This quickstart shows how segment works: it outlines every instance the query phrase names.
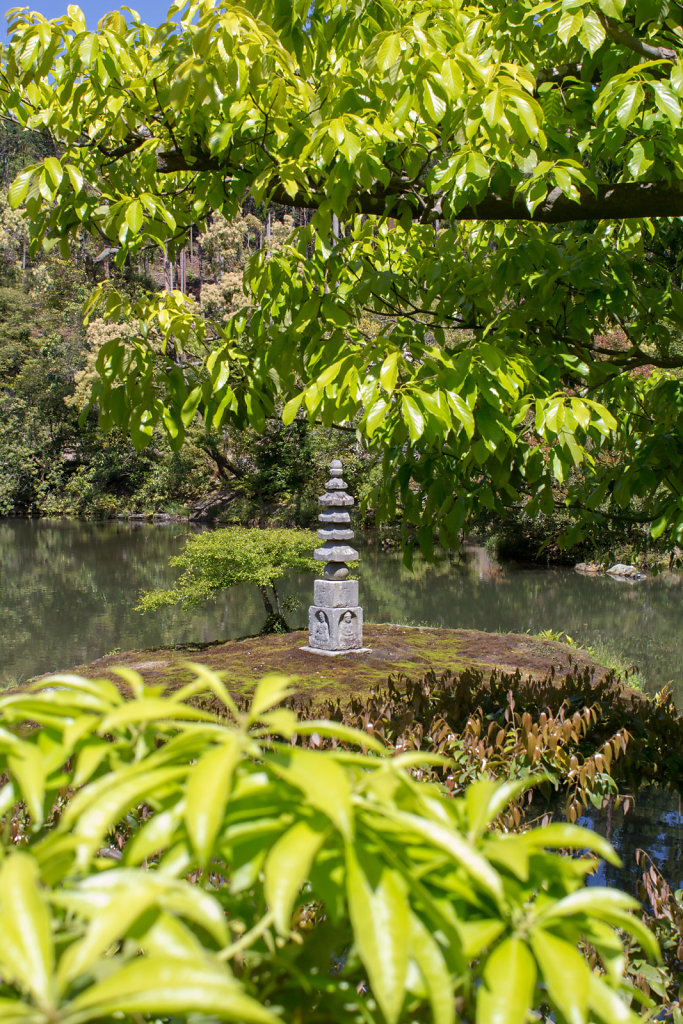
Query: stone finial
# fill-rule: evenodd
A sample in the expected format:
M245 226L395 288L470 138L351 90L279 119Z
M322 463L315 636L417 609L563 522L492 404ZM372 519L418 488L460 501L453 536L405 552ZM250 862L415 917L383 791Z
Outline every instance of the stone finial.
M362 647L362 609L358 604L358 581L348 579L349 570L345 562L358 560L359 554L349 543L354 537L348 510L355 502L347 492L347 486L342 477L342 462L336 458L330 465L330 477L325 486L325 492L318 500L323 509L319 515L318 536L324 543L314 551L314 559L326 562L323 572L323 579L316 579L314 585L314 604L309 609L309 646L303 650L331 655L367 650Z

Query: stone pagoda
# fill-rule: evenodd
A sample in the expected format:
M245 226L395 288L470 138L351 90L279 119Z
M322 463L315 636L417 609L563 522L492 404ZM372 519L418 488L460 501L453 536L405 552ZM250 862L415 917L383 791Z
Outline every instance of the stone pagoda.
M325 486L325 494L318 499L324 510L319 515L320 527L317 534L324 544L314 551L314 559L325 562L322 579L314 580L314 604L309 607L309 645L303 649L314 652L335 655L355 651L364 651L362 637L362 609L358 603L358 581L348 579L349 570L345 562L358 560L358 553L350 544L354 535L350 525L349 509L355 501L347 492L347 486L342 477L342 462L336 458L330 465L330 477Z

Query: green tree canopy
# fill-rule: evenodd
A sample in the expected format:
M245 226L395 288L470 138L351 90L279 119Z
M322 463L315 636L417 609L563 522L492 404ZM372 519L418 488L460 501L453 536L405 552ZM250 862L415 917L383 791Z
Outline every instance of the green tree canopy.
M683 12L669 0L419 1L262 0L247 3L177 2L160 28L143 26L134 14L108 14L91 33L76 6L54 21L16 10L3 60L2 98L11 118L56 140L59 152L24 170L10 188L11 203L26 206L34 245L63 246L84 229L117 246L120 263L149 245L180 249L192 224L202 229L213 212L234 218L245 196L308 210L285 247L253 255L244 274L248 303L224 320L212 319L178 291L132 305L115 290L94 295L111 317L139 321L134 347L113 341L101 351L96 395L103 423L123 425L141 446L159 424L177 446L196 413L210 424L260 425L273 414L357 426L363 440L385 452L385 483L378 496L379 513L389 517L399 505L428 548L435 526L449 545L476 510L525 505L529 514L568 505L578 517L571 541L610 517L638 517L672 542L683 542L682 303L678 215L683 213L682 97Z
M316 541L315 533L294 529L273 529L263 530L233 527L198 534L188 539L182 552L171 559L169 564L184 569L174 587L168 590L153 590L143 594L138 605L138 610L147 611L181 602L192 605L214 597L226 589L241 583L249 583L258 586L268 618L263 631L281 631L288 628L282 614L282 607L276 584L291 570L314 572L317 566L311 554Z

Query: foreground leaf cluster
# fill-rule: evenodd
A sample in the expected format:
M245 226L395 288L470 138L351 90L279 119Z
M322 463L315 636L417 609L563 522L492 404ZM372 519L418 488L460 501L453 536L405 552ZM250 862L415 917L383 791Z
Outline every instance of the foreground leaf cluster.
M621 892L583 886L594 860L557 851L590 851L614 863L615 853L603 838L568 823L512 835L491 827L528 781L500 785L483 778L454 800L437 785L415 780L409 769L425 763L425 753L406 752L392 757L378 738L326 720L298 720L293 711L277 706L290 693L286 679L272 675L259 684L248 710L239 710L219 677L198 665L194 681L171 695L144 683L132 670L120 669L121 683L62 675L1 698L0 769L5 780L0 797L5 827L0 879L0 921L6 940L0 948L0 1018L11 1022L79 1024L121 1015L127 1019L199 1016L265 1024L281 1020L383 1022L423 1019L523 1024L533 1006L568 1024L640 1020L629 1004L636 992L624 982L622 933L634 936L651 957L658 957L657 941L633 913L638 903ZM336 747L319 751L295 744L298 737L331 737ZM595 948L601 970L591 970L576 948L583 938ZM222 716L196 706L198 696L220 703Z

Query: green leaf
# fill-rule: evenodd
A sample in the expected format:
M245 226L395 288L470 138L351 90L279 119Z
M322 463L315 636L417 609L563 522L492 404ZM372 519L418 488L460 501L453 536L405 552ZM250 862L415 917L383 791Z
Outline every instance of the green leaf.
M294 693L292 677L277 673L272 673L260 679L251 701L248 717L249 722L255 722L268 710L284 701Z
M591 970L585 959L572 944L558 937L546 930L536 929L531 933L531 944L542 978L555 1009L567 1020L568 1024L585 1024L587 1012Z
M393 393L396 385L398 374L398 362L400 355L400 351L395 351L388 354L383 361L380 371L380 382L382 386L389 394Z
M638 141L630 149L628 161L628 168L631 175L635 178L639 177L650 167L652 162L647 156L642 143Z
M136 726L148 722L153 722L157 723L179 719L187 721L204 721L211 720L208 713L184 703L170 700L163 697L145 697L131 701L127 701L104 715L99 724L99 728L105 733L119 730L130 725ZM123 676L121 668L113 670Z
M125 892L119 892L117 900L110 900L103 905L91 896L94 915L83 938L69 946L60 959L58 975L59 987L63 991L82 974L90 969L107 950L124 937L132 926L156 902L156 893L151 885L146 885L143 876L131 878ZM79 908L79 901L75 905L75 909ZM77 894L82 898L84 893Z
M99 49L99 41L96 33L87 33L84 37L78 49L79 55L84 64L88 65L92 63L96 57Z
M305 397L305 392L302 391L289 400L285 405L282 414L282 421L285 426L289 425L294 420L299 409Z
M181 409L181 419L184 426L188 427L192 421L199 405L202 395L202 390L201 385L197 385L191 390L184 403Z
M526 1024L528 1012L532 1005L537 973L535 961L525 942L514 936L505 939L493 950L484 963L482 974L482 986L477 990L476 1009L476 1024Z
M213 854L216 841L223 824L234 771L242 756L241 744L237 735L228 734L225 742L202 756L189 772L186 787L185 821L190 839L199 859L200 865L204 868Z
M384 806L381 813L406 829L413 832L433 846L445 852L469 874L472 881L497 902L503 900L503 888L500 876L487 860L475 848L472 844L453 828L417 815L401 811L389 806Z
M579 34L579 40L589 51L592 55L600 48L606 37L605 30L602 23L594 11L590 11L585 14L583 24Z
M180 111L188 101L193 82L192 73L189 72L178 75L177 72L174 76L169 94L169 104L175 111Z
M557 822L552 822L541 829L533 829L520 834L518 838L521 842L541 848L558 849L590 850L611 864L621 867L621 859L608 841L597 833L593 831L574 824Z
M132 865L140 864L153 855L170 848L177 839L178 830L184 815L185 802L180 800L169 810L158 812L146 821L135 833L127 845L125 853L126 863Z
M299 191L300 187L298 180L291 169L281 168L280 173L280 181L286 192L290 198L295 199Z
M80 193L82 191L84 183L84 178L82 173L76 167L71 164L66 164L66 170L73 189L76 194Z
M273 765L274 769L288 782L299 789L312 808L319 811L332 821L346 839L350 839L354 830L354 819L351 797L352 791L350 781L346 771L336 759L332 751L317 752L304 749L295 749L288 753L288 763L281 767Z
M423 83L422 95L425 109L430 119L434 123L439 123L445 115L447 109L445 100L439 95L430 81L426 79Z
M379 397L370 408L365 419L365 432L367 437L372 437L377 428L384 420L387 412L390 408L390 404L383 397Z
M23 990L30 993L38 1004L46 1008L54 1005L53 979L54 953L49 910L39 888L38 862L29 854L22 851L7 854L0 870L0 929L2 936L0 959L4 980L15 979Z
M34 829L43 824L43 804L45 797L45 788L46 766L43 754L39 748L29 743L16 743L8 754L7 764L10 774L17 782L32 819L32 825Z
M557 32L558 36L563 43L567 44L572 37L578 34L583 24L584 16L582 11L566 10L562 15L559 22Z
M379 739L366 731L348 726L341 722L312 719L307 721L299 720L294 731L302 736L315 734L338 739L344 743L365 748L381 755L387 754L387 749ZM392 757L392 765L397 763L399 757ZM421 763L425 763L423 758Z
M468 813L468 835L472 840L485 832L493 821L508 807L510 803L520 795L531 788L537 780L527 776L523 776L501 784L488 779L477 780L468 786L465 793L465 801Z
M240 986L228 970L210 959L191 961L184 959L175 960L169 956L151 955L139 958L112 972L108 977L90 986L64 1009L60 1019L66 1024L72 1024L109 1017L115 1014L182 1017L188 1014L202 1014L247 1024L277 1024L278 1018L269 1010L244 993Z
M598 1015L604 1024L642 1024L642 1018L630 1009L624 1000L600 977L595 972L591 972L589 984L589 1004L592 1011Z
M626 0L598 0L598 5L601 11L609 17L621 19L625 5Z
M581 889L549 905L536 920L555 920L560 918L584 913L590 916L600 917L604 912L613 910L624 911L635 910L639 908L638 901L619 890L596 886Z
M313 861L325 838L325 830L313 827L308 821L300 821L281 836L271 849L264 864L264 892L267 903L274 913L276 926L280 934L284 936L289 934L294 903L301 888L307 880Z
M149 798L157 786L163 788L184 778L187 771L186 767L167 767L149 771L137 770L129 778L119 776L116 786L106 777L80 791L69 803L60 823L65 830L71 828L79 866L84 868L96 850L102 843L107 831L120 821L124 813L137 804Z
M650 531L652 538L655 540L659 539L667 528L669 524L669 516L666 514L662 514L652 525Z
M384 72L394 65L400 56L401 52L401 37L400 33L395 32L393 33L388 33L382 42L377 53L377 65L380 71Z
M410 936L413 956L423 977L432 1010L434 1024L455 1024L455 1002L454 983L440 948L432 934L415 914L410 914Z
M46 171L54 188L58 188L63 178L63 170L60 160L55 157L47 157L43 162Z
M499 123L503 116L504 112L504 107L501 98L501 94L499 88L493 88L488 93L483 103L482 108L485 119L489 125L494 126Z
M457 392L448 392L447 397L448 403L456 417L462 425L467 437L471 440L473 436L475 427L475 422L473 414L469 407L462 397Z
M401 397L403 417L408 426L410 438L412 442L416 441L423 435L425 425L423 415L413 398L405 394Z
M616 117L621 126L625 128L634 120L640 109L644 100L644 92L640 83L634 82L630 82L626 87L620 97L616 110Z
M29 189L34 172L31 168L27 168L18 174L9 187L8 193L9 203L12 209L17 209L23 201Z
M483 952L495 942L505 930L505 922L499 918L468 920L458 920L457 929L462 941L463 955L469 960L479 958Z
M372 992L388 1024L396 1024L403 1006L408 965L408 944L406 940L409 933L410 919L404 880L396 870L376 858L364 857L362 866L353 846L346 846L347 900L355 944L367 972Z
M681 107L679 99L675 96L669 84L664 81L656 81L651 83L654 93L656 105L668 118L674 127L678 127L681 120Z
M125 221L134 233L139 233L143 223L143 211L142 204L139 200L135 200L126 208Z
M347 327L351 321L351 317L349 313L338 304L330 295L326 295L323 299L320 307L322 316L327 320L339 327Z

